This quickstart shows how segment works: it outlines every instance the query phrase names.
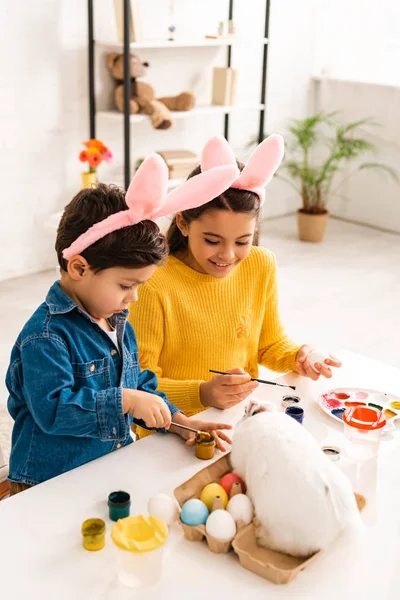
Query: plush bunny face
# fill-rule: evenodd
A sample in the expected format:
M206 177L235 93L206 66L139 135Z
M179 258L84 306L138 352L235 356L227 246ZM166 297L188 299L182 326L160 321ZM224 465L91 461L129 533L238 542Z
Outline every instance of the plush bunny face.
M113 77L118 81L122 81L124 77L124 65L123 54L114 52L107 55L107 64L110 71ZM145 62L142 62L138 56L134 54L130 54L130 78L139 78L145 76L149 63Z

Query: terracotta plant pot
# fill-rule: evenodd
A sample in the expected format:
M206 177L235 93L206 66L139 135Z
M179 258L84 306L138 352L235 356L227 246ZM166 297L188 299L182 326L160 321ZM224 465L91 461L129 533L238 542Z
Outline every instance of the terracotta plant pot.
M91 184L96 184L97 180L96 172L82 172L81 174L82 186L83 187L80 189L89 188L93 185Z
M328 212L321 214L314 214L306 213L301 209L297 211L299 239L303 241L316 242L321 242L324 236L327 224L329 214Z

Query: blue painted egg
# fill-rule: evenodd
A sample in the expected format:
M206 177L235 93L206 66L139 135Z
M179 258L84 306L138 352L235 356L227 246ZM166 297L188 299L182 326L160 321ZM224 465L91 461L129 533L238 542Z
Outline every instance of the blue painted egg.
M190 499L183 504L180 517L182 522L188 525L192 526L196 526L200 524L205 524L209 515L209 511L207 507L201 500L197 499Z

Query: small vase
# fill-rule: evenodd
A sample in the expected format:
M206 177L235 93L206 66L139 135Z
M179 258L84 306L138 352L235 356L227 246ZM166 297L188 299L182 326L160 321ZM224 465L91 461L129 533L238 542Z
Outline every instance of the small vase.
M300 209L297 214L298 218L298 228L300 240L311 242L321 242L324 236L329 214L328 212L321 214L313 214L307 213Z
M82 185L81 189L88 188L90 188L94 183L95 185L97 181L97 177L96 172L82 172L81 175Z

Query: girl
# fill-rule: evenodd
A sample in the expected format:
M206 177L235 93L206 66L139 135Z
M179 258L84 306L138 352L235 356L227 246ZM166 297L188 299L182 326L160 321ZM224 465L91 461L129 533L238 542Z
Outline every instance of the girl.
M130 320L137 333L142 366L151 369L157 374L160 390L164 391L172 402L188 414L198 413L208 407L229 408L246 398L258 385L249 378L258 376L258 364L279 372L294 371L315 380L321 375L331 377L331 366L340 367L340 362L332 357L312 369L306 358L312 349L308 345L299 346L287 337L279 318L276 264L274 255L266 249L256 246L259 213L264 199L264 190L283 158L283 139L275 134L266 139L252 154L246 167L237 163L226 140L218 137L209 141L203 151L202 164L193 171L189 178L218 165L238 164L241 174L225 192L199 207L177 213L172 222L167 235L170 254L168 260L139 291L139 302L130 306ZM221 371L229 371L229 375L210 375L210 368Z

